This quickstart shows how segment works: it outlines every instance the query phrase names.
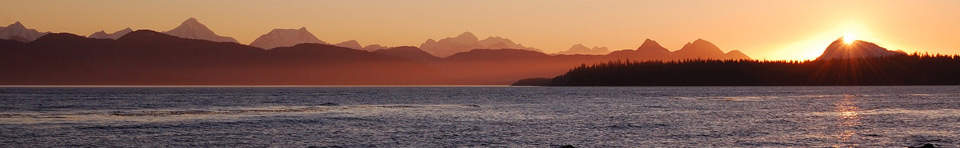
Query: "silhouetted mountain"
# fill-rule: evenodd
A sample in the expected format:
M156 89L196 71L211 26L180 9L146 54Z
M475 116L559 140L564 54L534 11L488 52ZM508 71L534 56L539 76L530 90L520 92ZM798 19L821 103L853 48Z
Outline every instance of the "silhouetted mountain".
M596 47L590 48L581 44L576 44L572 46L572 47L565 51L558 52L557 54L563 54L572 55L576 54L595 55L601 55L610 53L610 51L605 47Z
M166 34L183 38L205 40L219 42L229 42L238 43L238 41L231 37L220 36L216 34L206 26L198 21L197 19L193 18L189 18L183 22L177 27L168 31L162 32Z
M350 41L346 41L339 43L333 45L343 47L354 49L361 50L363 50L363 48L361 44L358 41L354 40L348 40Z
M6 27L0 27L0 39L13 40L24 42L30 42L48 33L42 33L34 29L28 29L18 21L12 24L11 24Z
M377 50L390 48L388 47L382 46L378 44L370 44L372 45L368 45L363 48L363 50L368 51L375 51Z
M641 46L636 49L638 52L645 53L652 53L663 54L668 55L670 51L667 49L663 47L657 42L651 39L646 39L641 45Z
M325 42L320 40L306 29L307 28L303 27L299 29L275 29L271 31L266 34L262 35L253 41L250 45L255 47L259 47L265 49L271 49L279 47L287 47L296 45L298 44L307 43L328 44Z
M118 39L123 36L134 31L130 28L127 28L120 30L113 33L109 34L104 31L102 31L96 32L88 36L89 38L102 39Z
M627 50L615 51L607 55L616 59L635 60L639 60L643 61L648 60L672 60L676 59L669 50L663 47L655 41L650 39L646 39L636 50Z
M411 46L400 46L402 47L397 47L386 49L382 49L374 51L374 53L377 53L390 56L402 58L416 61L427 62L436 62L441 59L434 56L415 47Z
M102 30L97 32L91 34L91 35L88 36L88 38L104 39L108 39L108 37L107 37L109 34Z
M229 85L278 84L292 85L297 84L499 84L509 84L522 78L554 76L562 73L577 65L602 61L603 56L588 55L566 56L552 56L529 50L501 49L496 50L482 49L458 54L445 59L435 57L414 47L401 47L370 52L328 45L312 44L301 44L291 47L280 47L269 50L233 43L180 38L147 30L140 30L128 34L116 40L93 39L69 34L50 34L30 43L0 40L0 72L0 84L85 84L89 85L110 84L137 84L141 85L180 84Z
M550 77L562 74L579 65L615 60L675 60L670 52L652 40L647 40L636 50L617 51L608 55L549 55L529 49L476 49L455 53L445 58L440 58L415 47L401 47L371 51L353 50L361 45L352 40L340 45L350 48L310 43L276 47L270 50L228 42L215 42L207 40L183 38L147 30L130 32L116 40L91 39L71 34L50 34L28 43L0 39L0 71L16 71L0 74L0 84L233 84L445 84L508 84L524 78L537 77ZM441 41L428 40L435 46L456 47L466 49L477 47L505 48L522 46L504 38L495 37L479 40L469 32L454 38L447 38ZM271 31L253 44L299 35L316 38L302 28ZM746 57L738 51L732 51L720 58ZM193 19L184 23L187 28L203 27ZM369 45L364 50L386 48L378 45Z
M450 56L444 59L451 61L466 61L489 60L532 60L550 57L550 56L540 52L526 50L512 49L499 49L495 50L491 49L474 49L467 52L458 53Z
M498 37L489 37L487 38L479 41L480 47L485 47L483 48L473 48L476 49L517 49L534 51L539 52L543 52L538 49L530 47L525 47L522 45L514 42L506 38Z
M902 51L891 51L877 45L873 43L859 40L854 41L849 44L845 43L842 37L831 43L817 59L817 60L824 59L844 59L853 58L874 57L878 57L895 55L900 54L907 54Z
M751 58L738 50L732 50L729 52L725 53L723 57L719 58L722 59L744 59L748 60L751 59Z
M691 43L687 43L682 49L672 52L658 44L656 41L647 38L637 50L627 50L615 51L607 55L612 59L644 61L653 60L663 60L667 61L671 60L694 59L751 59L747 56L738 50L733 50L727 53L723 53L718 47L711 43L702 39L699 39Z
M724 56L724 52L717 47L713 44L705 40L701 39L694 40L694 42L685 44L681 49L674 52L673 55L677 56L680 59L718 59Z
M427 52L439 57L446 57L457 53L469 51L473 49L519 49L535 51L539 51L539 49L525 47L519 44L513 42L508 39L499 37L489 37L483 40L479 40L476 36L469 32L465 32L453 38L446 38L436 41L432 39L428 39L425 43L421 44L420 48Z
M138 30L130 33L116 40L92 39L71 34L49 34L29 43L22 43L5 40L0 40L0 72L0 84L27 84L42 85L81 84L90 85L113 84L135 84L142 85L165 84L245 85L262 84L303 85L337 84L444 84L448 79L430 66L419 62L363 51L329 45L313 44L301 44L291 47L284 47L268 50L232 43L180 38L148 30Z

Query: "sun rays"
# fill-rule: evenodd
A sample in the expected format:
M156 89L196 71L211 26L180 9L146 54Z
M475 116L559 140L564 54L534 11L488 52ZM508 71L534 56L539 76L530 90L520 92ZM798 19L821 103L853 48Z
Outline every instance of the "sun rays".
M851 44L856 40L857 40L856 34L855 36L854 34L847 32L849 33L844 33L843 37L841 38L843 38L843 42L846 44Z

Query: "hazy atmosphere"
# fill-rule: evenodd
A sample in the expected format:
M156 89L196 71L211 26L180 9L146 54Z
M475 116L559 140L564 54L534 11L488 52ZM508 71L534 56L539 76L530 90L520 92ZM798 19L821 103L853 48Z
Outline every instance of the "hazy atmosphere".
M960 1L944 0L918 1L767 1L640 1L636 0L584 1L571 0L485 1L432 1L422 0L400 1L293 1L219 0L198 1L186 0L152 1L103 0L83 1L33 0L29 1L1 1L0 5L7 6L0 10L0 24L11 24L17 21L42 32L67 32L85 36L98 31L112 32L129 27L134 29L169 30L188 18L197 18L218 34L235 38L244 45L275 28L295 29L305 26L320 39L332 43L356 39L362 44L379 44L387 46L418 46L428 39L439 39L455 36L466 31L472 32L482 39L488 36L498 36L508 38L527 47L537 48L547 53L556 53L579 43L588 46L607 47L611 50L635 49L647 38L656 40L669 50L677 50L686 43L700 38L711 41L726 51L740 50L755 59L815 59L830 42L848 33L860 39L875 42L891 50L901 49L911 53L915 51L950 54L960 53L960 43L954 39L960 38L960 21L954 14L960 13Z
M960 40L960 0L800 0L490 0L472 1L450 0L280 0L0 0L0 107L0 147L306 147L311 148L418 147L538 147L551 148L634 147L859 147L960 148Z

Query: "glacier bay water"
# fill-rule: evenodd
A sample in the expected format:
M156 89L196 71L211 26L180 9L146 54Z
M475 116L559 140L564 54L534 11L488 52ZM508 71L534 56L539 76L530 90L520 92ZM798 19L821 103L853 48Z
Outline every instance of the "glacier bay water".
M897 147L918 146L929 143L944 147L957 147L960 143L960 86L829 86L825 87L72 87L0 87L0 144L4 147L59 147L63 146L100 147L327 147L554 147L565 145L584 147Z

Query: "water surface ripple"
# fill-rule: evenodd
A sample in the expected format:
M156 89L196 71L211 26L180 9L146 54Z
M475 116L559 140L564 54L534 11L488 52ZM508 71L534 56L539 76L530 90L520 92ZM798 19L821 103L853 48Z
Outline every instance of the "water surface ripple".
M898 147L919 146L928 143L943 147L957 147L960 143L960 86L845 86L841 87L261 87L91 87L69 88L41 87L0 89L0 144L4 147L304 147L310 146L371 147L553 147L570 144L579 147Z

